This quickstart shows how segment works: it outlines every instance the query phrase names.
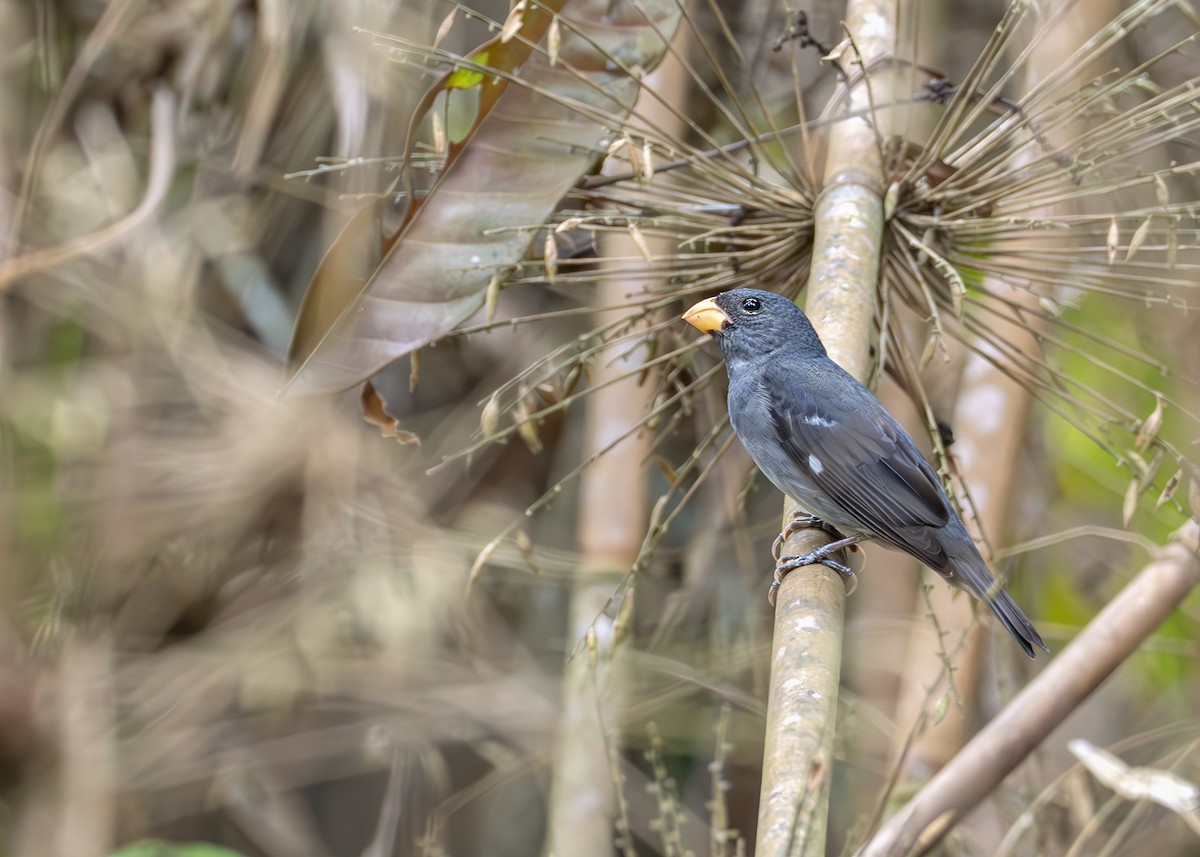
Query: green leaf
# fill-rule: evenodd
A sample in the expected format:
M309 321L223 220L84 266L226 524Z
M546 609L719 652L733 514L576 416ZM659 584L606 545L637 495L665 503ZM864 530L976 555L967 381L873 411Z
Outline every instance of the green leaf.
M176 843L153 839L146 839L130 843L113 852L111 857L245 857L241 853L216 845L202 842Z
M484 79L484 74L479 71L465 67L454 70L443 84L445 89L467 89L479 85ZM487 65L490 52L486 50L481 50L471 58L474 63L481 65Z

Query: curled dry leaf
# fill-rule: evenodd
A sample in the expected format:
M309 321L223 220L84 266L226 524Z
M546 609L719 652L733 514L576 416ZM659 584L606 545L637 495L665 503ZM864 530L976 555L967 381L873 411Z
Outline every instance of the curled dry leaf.
M1200 787L1172 772L1148 767L1131 767L1118 757L1082 739L1074 739L1068 743L1068 748L1100 783L1125 798L1131 800L1149 800L1180 815L1193 830L1200 831Z
M656 455L654 459L656 465L669 486L673 487L678 483L679 475L675 468L662 456Z
M1179 468L1168 480L1155 504L1155 512L1164 505L1172 500L1182 480L1184 473L1183 468Z
M468 573L467 591L470 592L476 584L481 576L484 569L499 546L503 537L497 537L486 544L476 557Z
M1137 508L1141 479L1136 477L1130 481L1126 490L1123 503L1123 522L1124 526L1128 527Z
M562 41L561 26L557 15L552 18L547 35L547 55L548 61L551 67L556 66Z
M1163 448L1155 449L1155 454L1148 463L1145 463L1142 469L1138 484L1139 493L1146 491L1153 483L1157 477L1163 461L1165 457Z
M1154 176L1156 198L1159 205L1165 207L1169 206L1170 202L1170 196L1168 188L1162 175L1157 172Z
M639 175L641 171L640 162L641 153L630 134L626 132L623 136L624 144L624 150L632 172L636 175Z
M529 449L535 455L540 453L543 447L536 428L535 420L532 416L534 409L529 402L527 389L522 385L518 391L518 399L512 410L512 418L517 427L518 433Z
M1126 263L1132 261L1134 257L1142 245L1148 233L1152 220L1151 216L1147 216L1137 228L1131 238L1125 259Z
M512 8L501 31L500 40L502 44L511 41L521 29L524 22L524 16L527 5L525 0L520 0Z
M654 176L654 167L653 150L649 140L644 140L640 155L637 160L637 179L640 184L650 184Z
M587 629L585 636L585 645L587 653L589 667L594 669L598 662L598 651L599 647L598 640L598 636L594 624Z
M393 438L403 445L420 445L420 440L418 436L400 428L398 420L387 411L386 403L369 381L363 385L360 401L363 417L366 422L379 428L381 435L386 438Z
M531 538L524 529L518 529L514 535L515 542L531 573L536 575L540 575L540 569L536 562L535 551L535 546Z
M1163 423L1163 399L1158 395L1154 410L1141 424L1135 437L1134 444L1136 449L1143 449L1157 436Z
M481 433L485 438L494 436L498 427L500 414L499 391L496 391L488 400L481 412L480 423L480 427Z
M432 43L433 47L437 47L445 38L448 35L454 24L457 16L458 8L456 4L440 23Z
M611 141L610 129L630 114L641 84L624 70L636 66L650 70L660 62L680 19L682 5L674 0L591 2L587 0L547 0L524 9L518 36L503 44L496 38L476 51L458 72L449 73L422 99L422 115L448 87L479 88L479 106L473 126L462 140L449 148L444 169L426 198L411 200L401 228L390 236L381 235L375 204L355 216L319 266L302 304L289 354L290 393L327 393L354 386L414 349L440 339L483 306L488 285L496 275L513 270L537 232L527 227L543 224L564 194L603 156ZM562 17L559 63L551 67L543 45L554 15ZM365 259L343 247L372 249ZM622 56L624 65L614 67L611 56Z

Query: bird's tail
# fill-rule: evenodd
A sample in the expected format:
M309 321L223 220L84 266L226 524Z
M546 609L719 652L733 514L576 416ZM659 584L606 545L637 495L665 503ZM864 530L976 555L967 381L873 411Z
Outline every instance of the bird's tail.
M964 529L963 533L964 539L955 539L953 547L948 546L947 552L950 556L955 577L954 582L986 604L1029 657L1034 657L1034 646L1049 651L1036 629L1004 588L995 580Z

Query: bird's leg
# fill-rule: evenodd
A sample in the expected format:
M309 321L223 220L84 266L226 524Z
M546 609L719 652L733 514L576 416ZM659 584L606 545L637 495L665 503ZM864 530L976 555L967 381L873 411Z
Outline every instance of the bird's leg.
M843 578L847 589L846 594L850 596L857 587L857 577L849 567L831 558L829 555L844 548L852 548L859 542L865 540L868 536L860 535L844 537L802 555L791 555L779 557L768 594L768 602L774 606L778 589L782 582L783 577L795 569L809 565L822 564L838 572Z
M772 557L778 561L781 557L782 547L791 536L803 530L815 528L824 531L834 539L843 539L843 535L833 527L817 517L795 508L791 514L791 518L772 544Z

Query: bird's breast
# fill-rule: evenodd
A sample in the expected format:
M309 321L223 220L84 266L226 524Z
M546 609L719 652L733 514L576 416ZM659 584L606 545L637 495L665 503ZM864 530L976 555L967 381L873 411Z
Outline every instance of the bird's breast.
M847 534L858 532L842 510L831 502L812 476L785 451L770 413L770 396L760 384L735 381L729 388L729 410L732 426L758 468L780 491L796 500L807 512L818 517Z

